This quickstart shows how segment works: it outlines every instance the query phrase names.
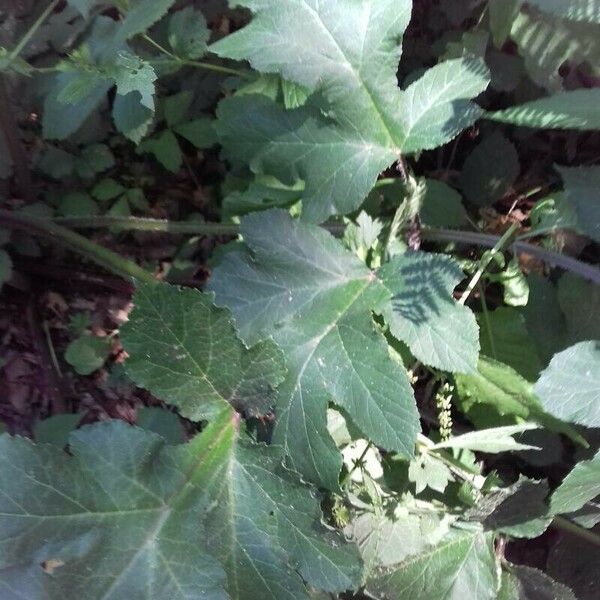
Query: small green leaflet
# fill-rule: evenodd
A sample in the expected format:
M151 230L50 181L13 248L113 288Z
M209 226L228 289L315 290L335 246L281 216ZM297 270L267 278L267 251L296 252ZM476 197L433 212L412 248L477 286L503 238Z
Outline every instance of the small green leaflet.
M579 343L555 355L548 366L542 373L534 388L545 410L556 418L592 428L600 426L600 341L588 341Z
M573 469L565 478L561 484L555 491L552 496L550 502L551 511L553 514L570 513L578 510L591 500L600 494L600 450L592 459L580 462Z
M218 112L221 139L227 158L248 163L255 172L275 175L287 184L300 177L307 182L303 200L303 218L320 223L330 215L349 212L357 208L374 184L378 174L401 155L442 145L472 124L483 112L469 100L487 88L489 75L483 61L471 58L448 61L434 67L402 92L397 85L396 72L401 51L398 44L409 22L412 4L409 0L331 0L325 3L314 0L294 0L289 2L245 0L241 3L256 14L249 25L211 46L209 50L223 57L248 61L257 70L266 73L279 73L285 80L300 85L313 95L307 106L287 111L265 97L233 97L222 102Z
M227 408L199 435L189 443L169 447L160 436L116 421L85 427L70 434L70 455L51 445L36 446L28 440L3 435L0 439L0 480L3 491L0 522L2 532L0 586L3 597L108 600L128 598L243 600L309 599L304 582L329 592L357 587L362 567L356 550L322 525L319 506L313 491L284 469L277 449L253 444L239 432L239 419Z
M582 21L590 23L600 23L600 0L527 0L529 4L535 6L541 10L555 15L559 17L577 21Z
M228 252L216 267L209 285L216 293L217 302L232 309L241 338L249 345L271 336L284 351L289 374L279 390L275 439L284 445L294 467L311 479L334 489L341 463L338 452L326 431L326 405L330 400L342 407L367 437L384 448L408 455L412 452L418 426L414 399L403 368L390 359L385 341L372 322L371 311L383 314L394 321L394 334L409 344L414 354L429 364L441 357L450 360L452 353L443 345L465 336L463 329L469 327L469 319L455 319L448 285L458 270L449 259L421 253L398 256L378 273L374 273L322 228L293 219L280 209L242 218L241 234L249 250ZM442 343L437 333L438 319L448 318L449 333ZM477 357L476 328L471 314L473 331L472 368ZM467 363L465 358L453 365L458 371ZM425 341L417 340L417 330ZM409 287L418 287L418 294Z
M128 322L121 330L121 340L130 357L126 363L126 371L133 381L177 408L182 415L193 420L209 419L220 413L228 402L237 409L251 415L261 415L268 411L274 402L276 386L283 380L285 369L281 353L272 341L266 339L247 350L235 333L229 311L214 306L211 296L192 289L182 289L165 284L140 284L134 297L135 307Z
M600 130L600 89L595 88L562 92L551 96L499 111L486 114L486 118L501 122L528 127L551 129Z
M574 168L556 167L564 183L566 200L575 214L578 230L587 235L595 241L600 243L600 167L578 167Z
M456 533L454 538L447 539L437 545L407 559L388 570L384 570L367 583L367 590L378 598L422 600L495 600L499 582L492 535L475 532L465 534Z

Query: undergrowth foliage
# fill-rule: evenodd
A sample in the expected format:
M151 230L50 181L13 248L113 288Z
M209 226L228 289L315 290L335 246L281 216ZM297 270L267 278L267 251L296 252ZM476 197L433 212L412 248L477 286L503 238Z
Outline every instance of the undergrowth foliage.
M140 186L101 175L116 163L119 146L153 157L167 170L179 172L187 149L219 148L229 167L222 215L239 236L213 256L211 277L204 291L164 283L71 233L66 245L134 280L133 310L120 332L127 376L201 430L185 442L116 421L83 426L55 445L5 435L0 438L0 594L1 598L177 599L273 599L328 598L344 592L362 592L383 600L574 598L572 591L537 569L510 564L499 549L506 539L539 537L554 522L587 532L600 518L594 499L600 494L600 458L585 432L600 427L600 331L574 313L568 294L577 294L587 315L600 305L594 285L567 274L557 281L523 277L518 262L503 259L512 230L476 263L404 243L415 225L461 228L468 220L460 195L443 181L416 178L409 165L424 152L446 144L479 121L492 132L467 159L461 182L470 202L483 207L503 197L519 176L518 153L498 123L534 128L600 130L599 89L560 90L555 56L538 57L522 43L523 67L545 92L502 110L486 111L475 99L510 74L489 69L505 40L525 38L526 21L555 21L567 30L590 26L598 36L600 4L594 0L536 1L525 11L518 0L488 0L476 28L453 43L437 63L398 82L398 67L413 8L411 0L239 0L250 15L238 30L213 41L202 12L171 0L69 0L62 12L55 1L25 37L0 52L2 76L28 79L41 110L42 137L36 168L51 179L73 178L80 186L28 214L3 215L2 225L25 222L59 238L68 234L49 217L112 217L111 228L149 205ZM563 227L600 242L600 172L598 166L556 166L563 189L531 212L541 233ZM544 453L560 433L578 448L579 461L559 484L519 474L512 481L480 463L480 455ZM73 324L80 337L66 358L81 375L91 373L106 360L107 344L86 334L87 323ZM502 284L504 307L474 312L468 303L483 281ZM527 312L539 287L561 322L550 340L543 321ZM107 113L120 141L109 146L84 130ZM196 89L210 84L197 73L209 73L218 82L214 117L196 96ZM0 176L19 175L9 150L1 153ZM425 370L430 406L416 402L419 372ZM376 190L396 194L392 215L386 216ZM11 278L11 254L0 249L1 282ZM35 62L40 46L61 54L53 64ZM458 428L452 417L459 414L474 426ZM400 171L402 177L390 183L381 174ZM165 95L174 80L182 90Z

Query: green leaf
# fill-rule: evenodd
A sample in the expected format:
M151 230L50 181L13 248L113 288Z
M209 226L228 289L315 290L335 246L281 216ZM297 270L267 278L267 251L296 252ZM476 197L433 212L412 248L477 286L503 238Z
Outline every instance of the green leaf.
M535 386L535 392L539 397L544 408L547 412L559 419L592 428L600 426L600 341L589 341L579 343L555 355L548 366L542 373Z
M166 97L161 100L161 104L165 119L168 127L171 128L185 120L188 111L193 100L193 94L187 90L179 93Z
M369 271L357 257L343 249L339 242L321 228L292 219L284 211L273 210L243 218L240 231L249 251L232 251L225 254L214 271L209 287L216 292L217 303L231 308L242 339L250 345L271 336L284 352L289 373L279 390L274 441L284 446L290 464L305 476L331 489L336 489L341 461L339 453L327 431L326 414L328 402L332 401L343 409L364 434L381 447L411 456L419 426L414 398L404 369L390 358L385 340L375 327L370 314L389 301L389 294L375 274Z
M552 15L543 13L530 6L528 10L523 10L515 17L510 36L517 45L519 54L523 57L526 70L530 78L539 86L551 91L561 91L566 85L561 68L566 61L571 65L586 65L585 70L592 76L600 76L600 68L597 63L600 56L600 42L595 24L563 20Z
M145 34L149 28L161 19L175 3L175 0L129 0L127 8L125 12L125 17L120 24L115 36L115 45L122 43L134 36L138 34Z
M176 414L163 408L155 407L144 407L137 410L137 414L136 423L138 427L157 434L164 438L167 443L172 444L178 444L184 442L184 434L181 422Z
M536 481L520 476L517 482L507 487L499 489L483 497L476 506L468 510L465 515L467 519L480 522L488 530L500 532L518 538L534 538L542 535L552 521L546 501L548 493L548 485L546 481Z
M79 375L89 375L104 365L105 362L110 353L111 348L107 339L89 335L83 335L70 343L65 352L65 359L75 370Z
M487 113L486 118L501 122L508 123L520 126L548 129L600 130L600 89L581 89L561 93L496 112Z
M417 458L413 459L410 463L408 471L408 475L409 481L415 483L415 491L417 495L428 487L438 492L443 494L449 482L453 480L452 474L449 468L439 460L426 454L422 454Z
M565 185L565 198L576 215L577 229L597 242L600 242L600 167L578 167L574 168L556 167Z
M0 578L4 590L14 597L59 599L85 597L91 600L153 597L172 600L199 598L243 600L272 600L309 598L304 582L329 592L356 587L360 577L360 563L355 550L321 524L319 506L313 491L281 467L277 449L253 444L240 435L238 419L227 410L189 443L170 447L161 437L116 421L85 427L70 434L70 455L50 446L37 446L22 438L0 437L0 480L3 490L1 526L12 542L0 546L3 568Z
M138 154L147 153L153 154L158 161L162 164L164 168L174 173L178 172L182 165L183 157L177 138L171 130L167 129L155 137L145 140L138 146L137 150Z
M399 564L390 572L379 575L367 583L367 591L390 598L408 598L415 600L495 600L499 583L492 536L478 533L458 535L453 539L449 539L422 553L408 558Z
M70 434L76 427L82 418L82 414L58 414L36 422L33 427L33 432L36 443L41 444L51 444L62 449L68 444Z
M487 206L504 197L511 189L519 174L520 170L518 155L515 146L501 132L495 131L481 142L467 157L464 163L460 178L461 186L466 198L472 203L478 206Z
M533 391L533 385L508 366L504 364L485 357L481 356L478 365L478 375L472 375L456 374L455 378L458 393L457 404L470 415L479 408L478 414L482 414L488 417L494 412L503 417L511 417L508 422L514 422L516 418L533 421L552 431L563 433L580 442L581 438L573 428L545 412L538 398Z
M600 23L600 0L528 0L528 3L539 8L541 10L555 15L559 17L579 21L584 21L590 23Z
M111 66L109 73L112 77L117 87L117 95L126 96L133 92L138 92L141 97L141 104L150 110L154 111L154 95L155 91L154 84L157 78L156 72L150 64L139 57L129 53L124 52L120 52L116 60Z
M63 216L80 216L82 217L96 215L99 213L99 208L97 204L88 194L80 192L71 192L64 196L60 201L58 208L58 213Z
M572 273L566 272L558 282L558 300L566 322L566 337L564 343L556 350L561 350L580 341L600 339L600 321L597 317L600 306L600 287L595 284Z
M228 404L251 415L260 415L268 411L274 401L276 387L283 379L285 372L282 355L270 339L257 344L248 351L237 337L228 311L214 307L210 295L191 289L182 289L166 285L139 285L134 298L134 308L129 321L121 330L121 340L130 357L126 364L126 371L134 382L177 408L182 415L193 420L211 419Z
M519 425L492 428L469 432L436 444L432 449L447 448L451 448L468 449L474 451L490 453L498 453L507 451L522 450L533 450L537 449L536 447L516 442L512 436L538 427L536 424L527 423Z
M303 184L291 186L287 186L273 178L261 178L252 182L244 191L233 191L226 196L223 201L223 218L227 219L236 216L242 216L254 212L276 207L286 207L295 203L300 199L304 188Z
M457 228L463 226L467 221L467 215L460 194L453 188L441 181L427 178L426 183L427 187L420 211L420 218L422 223L427 226L434 227L448 227Z
M477 316L480 327L480 340L482 353L510 366L530 381L535 381L540 373L541 366L533 340L527 329L524 316L514 308L500 307L495 310Z
M520 8L522 0L488 0L489 19L490 23L490 29L494 43L497 48L501 48L504 44L510 35L512 26Z
M112 115L117 130L138 145L144 136L149 132L154 116L154 110L147 107L142 104L142 98L139 91L134 91L124 95L117 94L114 99Z
M379 275L383 284L391 294L391 302L387 304L382 313L389 325L391 333L398 339L407 343L414 356L424 363L447 371L468 373L475 372L479 351L477 323L470 309L455 302L452 295L454 288L464 278L464 274L456 262L448 256L422 253L408 253L394 258L380 269Z
M217 137L214 128L214 120L207 118L200 118L193 121L178 124L174 127L174 131L186 139L198 149L204 149L209 148L217 143Z
M88 18L92 9L99 5L104 3L104 0L67 0L67 3L81 13L82 16L86 19Z
M106 178L99 181L94 187L91 192L92 196L101 201L111 200L124 193L127 190L122 185L112 178Z
M311 106L289 111L282 110L266 98L231 98L222 103L218 112L220 133L226 156L248 163L255 172L274 175L286 183L299 177L306 181L302 215L309 220L319 222L336 213L347 213L357 208L372 187L379 173L401 155L435 147L450 140L476 120L482 111L469 101L486 88L489 80L486 68L481 60L460 59L435 66L403 91L398 88L396 74L400 52L398 44L409 22L412 3L408 0L378 0L348 3L342 0L331 0L326 5L312 0L293 2L244 0L242 4L253 10L255 16L249 25L212 45L209 49L220 56L247 61L258 71L279 74L287 81L300 85L313 95Z
M498 600L578 600L573 593L568 587L555 581L546 574L539 570L528 566L507 564L508 572L502 573L502 586L498 596Z
M561 484L554 492L550 501L550 507L553 514L569 513L576 511L582 507L588 502L600 494L600 450L592 459L580 462L573 469L565 478Z
M210 36L210 32L207 26L206 21L202 13L189 6L175 13L170 17L168 39L170 45L175 54L184 59L198 59L207 52L207 43Z
M76 161L75 170L80 177L90 179L114 166L115 160L113 153L105 144L93 144L84 148L80 156Z

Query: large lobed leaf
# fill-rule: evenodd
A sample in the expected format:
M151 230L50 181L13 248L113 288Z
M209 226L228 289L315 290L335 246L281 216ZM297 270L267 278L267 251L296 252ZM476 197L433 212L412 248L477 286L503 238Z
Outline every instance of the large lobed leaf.
M248 350L236 335L229 311L215 307L211 296L192 289L182 289L165 284L157 285L143 284L138 286L133 300L135 306L128 323L121 329L121 338L124 348L131 355L126 364L127 372L133 381L176 407L183 416L193 420L211 419L230 403L238 410L254 415L264 414L273 405L276 387L284 379L285 369L282 353L271 340L261 341Z
M268 73L279 73L284 79L302 86L314 94L308 106L287 112L266 98L233 97L224 101L219 110L221 140L228 158L249 163L255 172L272 174L288 181L298 177L306 180L307 186L303 199L303 217L313 221L322 221L332 214L349 212L358 206L370 190L380 172L402 154L433 148L450 140L479 117L483 111L469 101L486 88L490 78L482 60L460 59L436 65L402 92L397 84L396 72L401 50L399 42L409 22L412 3L408 0L331 0L325 3L314 0L243 0L238 3L251 9L255 16L248 26L210 46L211 51L223 57L248 61L257 70Z
M226 408L206 430L187 444L169 447L160 436L115 421L94 425L70 434L71 457L58 448L4 435L0 439L0 480L3 491L1 505L0 584L2 598L119 600L123 598L164 600L219 599L308 599L304 581L329 592L355 587L361 576L357 551L320 524L320 508L311 490L282 468L277 450L248 442L239 432L239 420Z
M282 210L271 210L242 219L241 232L248 250L228 252L220 261L209 284L219 304L228 306L234 315L241 338L250 346L271 336L284 352L288 373L279 391L274 440L283 445L292 465L310 479L330 488L336 488L341 459L326 429L326 407L330 400L341 406L368 438L387 449L411 456L418 427L418 417L412 392L404 368L389 358L386 341L373 323L371 311L383 314L389 322L393 334L407 343L418 358L430 364L459 371L473 369L477 356L477 332L474 317L466 308L457 306L451 298L451 290L460 278L460 271L452 261L444 257L419 253L398 256L378 273L374 273L322 228L293 219ZM465 352L461 355L449 345L454 343Z

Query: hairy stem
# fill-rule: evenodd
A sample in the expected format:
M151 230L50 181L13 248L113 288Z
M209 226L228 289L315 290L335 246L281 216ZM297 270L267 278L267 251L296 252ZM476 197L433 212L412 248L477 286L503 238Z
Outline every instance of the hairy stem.
M174 234L207 235L236 235L239 231L239 225L207 222L187 222L129 217L68 217L54 219L53 222L69 227L84 229L111 228L121 231L133 230L162 232ZM571 257L528 243L517 241L510 246L513 252L529 254L552 266L556 266L577 274L595 283L600 284L600 269ZM421 233L423 239L438 242L452 242L460 244L470 244L485 247L494 247L501 238L495 235L458 230L451 230L432 228L422 228ZM337 235L343 233L345 227L338 223L324 225L328 230Z
M52 242L67 248L105 268L110 271L126 279L133 279L148 283L155 283L156 279L152 274L131 261L122 257L118 254L99 245L72 231L47 219L43 219L6 210L0 210L0 225L10 229L19 229L31 234L43 236Z

